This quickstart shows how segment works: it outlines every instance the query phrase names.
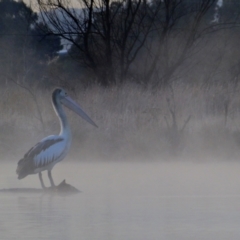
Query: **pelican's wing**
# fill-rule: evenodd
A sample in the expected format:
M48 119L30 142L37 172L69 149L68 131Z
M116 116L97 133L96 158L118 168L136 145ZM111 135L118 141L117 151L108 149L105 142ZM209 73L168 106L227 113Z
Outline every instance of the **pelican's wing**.
M24 156L23 160L27 160L31 159L35 161L34 162L35 167L41 167L49 163L55 159L56 158L60 157L64 150L65 144L65 143L64 139L58 136L53 135L51 136L47 136L49 137L43 139L28 151Z
M43 139L28 151L21 160L19 160L17 169L16 171L19 176L19 179L23 178L29 174L33 174L36 168L39 168L44 167L49 164L53 162L51 161L58 160L64 154L66 145L66 141L62 138L61 137L52 135L53 136L47 136L49 137Z
M24 156L24 158L33 158L49 148L53 145L59 142L63 141L63 138L62 138L58 136L52 135L45 138L43 139L30 149Z

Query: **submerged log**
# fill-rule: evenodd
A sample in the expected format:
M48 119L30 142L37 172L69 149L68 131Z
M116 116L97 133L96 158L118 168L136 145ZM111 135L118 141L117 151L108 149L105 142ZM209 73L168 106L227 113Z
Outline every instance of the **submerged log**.
M76 188L69 184L68 185L64 179L60 184L54 187L48 187L44 189L28 188L16 188L4 189L0 189L0 194L1 192L10 193L41 193L45 194L64 195L69 195L79 193L80 191Z

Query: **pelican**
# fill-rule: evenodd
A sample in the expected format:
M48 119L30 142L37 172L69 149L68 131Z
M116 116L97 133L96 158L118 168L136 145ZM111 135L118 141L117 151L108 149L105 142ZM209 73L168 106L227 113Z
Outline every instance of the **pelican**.
M51 171L56 163L57 163L64 159L68 152L71 144L71 132L70 127L68 123L67 117L62 106L63 105L72 110L80 116L89 123L96 127L98 126L91 119L81 108L74 100L69 97L64 89L60 88L56 88L52 94L52 104L56 114L59 119L61 128L59 135L51 135L43 139L30 149L18 163L16 172L18 176L18 179L22 179L31 174L36 174L38 173L42 188L46 188L43 181L41 172L47 170L48 172L48 177L50 181L51 187L55 186L51 173Z

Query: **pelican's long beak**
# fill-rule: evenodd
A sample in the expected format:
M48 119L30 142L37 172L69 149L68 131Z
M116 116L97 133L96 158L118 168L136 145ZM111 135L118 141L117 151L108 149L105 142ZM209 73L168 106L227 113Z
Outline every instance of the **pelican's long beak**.
M89 123L96 127L98 127L93 121L81 108L73 99L68 96L64 98L63 97L62 102L63 104L70 109L80 116Z

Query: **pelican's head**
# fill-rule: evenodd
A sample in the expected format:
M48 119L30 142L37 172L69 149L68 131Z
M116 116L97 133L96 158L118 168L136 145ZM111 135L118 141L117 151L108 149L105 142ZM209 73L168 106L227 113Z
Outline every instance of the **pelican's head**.
M60 103L62 104L73 111L80 116L85 120L94 126L97 127L97 126L93 121L82 109L72 98L68 96L67 92L63 89L61 88L57 88L53 91L52 95L52 99L53 103L55 106L59 104Z

